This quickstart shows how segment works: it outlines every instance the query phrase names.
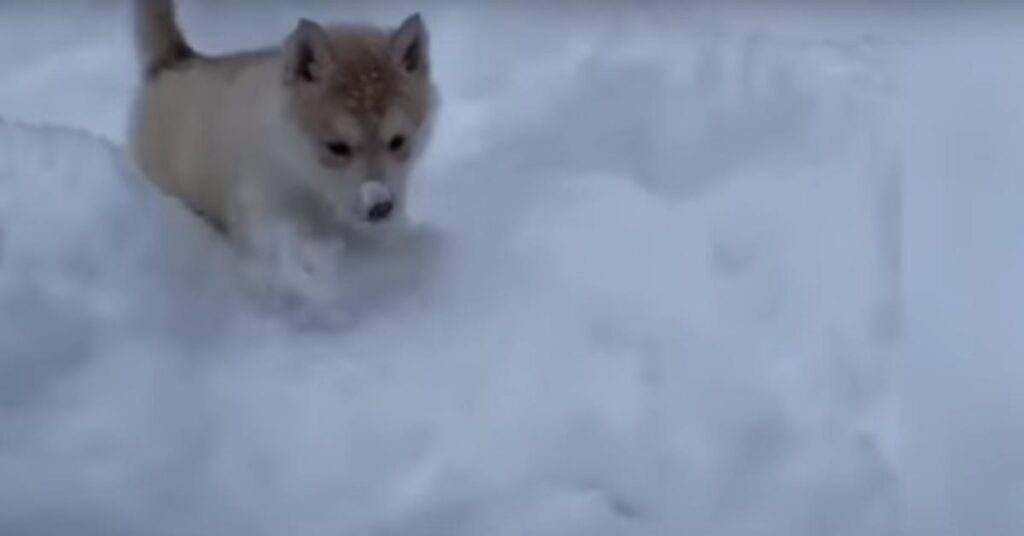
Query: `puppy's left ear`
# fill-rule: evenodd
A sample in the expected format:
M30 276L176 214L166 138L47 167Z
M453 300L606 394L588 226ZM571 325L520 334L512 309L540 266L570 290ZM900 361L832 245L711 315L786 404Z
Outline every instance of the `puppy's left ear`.
M412 74L426 74L429 70L429 40L426 27L420 14L416 13L408 17L391 35L391 49L395 58L406 72Z

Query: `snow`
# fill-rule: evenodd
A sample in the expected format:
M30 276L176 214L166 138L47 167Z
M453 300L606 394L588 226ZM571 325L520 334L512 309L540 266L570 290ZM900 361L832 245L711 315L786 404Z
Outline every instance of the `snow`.
M899 377L900 389L912 394L905 405L909 451L915 455L906 457L908 507L916 533L946 535L971 533L1009 535L1024 532L1024 421L1020 420L1022 363L1024 352L1021 319L1024 314L1024 226L1021 140L1024 114L1020 98L1024 85L1024 71L1017 60L1023 49L1018 30L1024 14L1013 8L988 17L966 17L956 28L930 31L905 66L909 91L919 96L918 104L904 111L907 148L907 198L903 229L906 253L907 352ZM951 72L970 72L970 76L950 76Z
M1007 39L981 36L995 19L974 19L974 31L939 38L951 18L917 21L866 9L779 10L614 4L440 4L424 9L445 104L435 138L413 189L417 247L345 259L339 322L313 322L264 306L244 264L187 212L137 178L121 148L134 77L125 6L68 1L64 4L10 3L0 7L0 34L19 47L0 47L0 351L0 534L315 535L731 535L1016 534L1021 497L1020 421L1007 416L1018 403L1020 289L1003 287L1020 268L1019 185L1002 177L1021 165L1011 146L983 145L977 132L994 125L1018 135L1021 74L1003 87ZM283 35L299 16L351 17L351 7L223 3L185 5L185 24L202 50L224 50ZM393 23L410 9L390 4L360 10L367 20ZM947 61L982 74L951 85ZM958 111L955 97L966 92L996 94ZM988 173L982 188L963 178L974 168ZM918 43L908 47L899 29L909 27ZM964 307L977 312L973 322L960 323ZM948 147L971 148L959 159Z

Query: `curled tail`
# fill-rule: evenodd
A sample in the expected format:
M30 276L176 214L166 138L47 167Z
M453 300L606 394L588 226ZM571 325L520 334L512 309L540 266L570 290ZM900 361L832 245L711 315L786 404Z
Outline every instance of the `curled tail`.
M165 70L196 56L195 52L187 42L177 22L175 6L173 0L135 0L135 29L140 67L145 78L153 78Z

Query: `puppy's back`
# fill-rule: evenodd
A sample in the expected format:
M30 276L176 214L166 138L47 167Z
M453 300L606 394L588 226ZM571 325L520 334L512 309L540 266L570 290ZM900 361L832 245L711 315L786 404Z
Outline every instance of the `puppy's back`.
M237 171L226 167L238 165L243 156L229 145L247 145L262 96L256 93L267 86L254 78L262 78L276 54L270 50L219 57L210 57L197 54L186 41L176 22L173 4L168 0L136 0L136 17L141 84L135 103L130 135L130 149L141 172L164 191L183 200L188 206L218 226L225 225L227 192Z

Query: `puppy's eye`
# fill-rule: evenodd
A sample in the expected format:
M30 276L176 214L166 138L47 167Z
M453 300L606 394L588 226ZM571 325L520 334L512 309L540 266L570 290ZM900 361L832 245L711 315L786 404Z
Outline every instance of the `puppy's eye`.
M348 158L352 153L352 148L348 143L341 141L336 141L334 142L329 142L325 143L325 147L333 154L336 156Z
M392 137L388 145L390 151L395 152L402 150L406 144L406 137L399 135L395 135L397 136Z

